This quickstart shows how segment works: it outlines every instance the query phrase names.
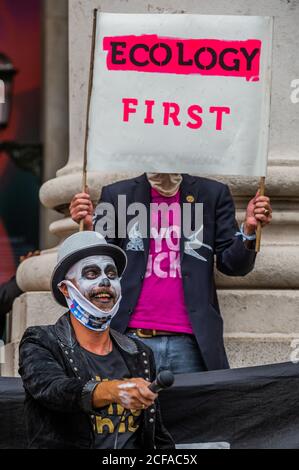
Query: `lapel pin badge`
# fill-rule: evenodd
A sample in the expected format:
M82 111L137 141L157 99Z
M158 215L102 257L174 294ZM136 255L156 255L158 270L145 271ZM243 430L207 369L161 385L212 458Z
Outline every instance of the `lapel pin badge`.
M192 203L196 200L195 199L193 195L188 195L186 198L186 199L188 203Z

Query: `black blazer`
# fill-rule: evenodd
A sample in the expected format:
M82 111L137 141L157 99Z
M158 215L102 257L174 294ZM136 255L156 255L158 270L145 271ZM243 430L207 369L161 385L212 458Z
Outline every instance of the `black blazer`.
M203 245L190 254L184 250L187 239L182 234L181 243L181 269L186 305L192 326L205 363L208 370L220 369L229 367L223 343L223 321L220 313L214 281L214 257L216 257L216 265L218 270L229 276L244 276L253 269L256 255L255 250L246 248L241 235L236 235L239 228L235 219L235 208L233 200L227 185L205 178L191 176L184 173L180 191L181 205L190 201L193 220L195 216L194 203L199 202L203 203ZM117 238L117 230L115 235L107 238L108 242L116 244L126 251L128 258L128 265L122 280L122 300L119 311L112 323L113 328L123 333L126 329L140 293L146 269L149 250L149 237L142 237L143 249L131 249L130 238ZM119 182L103 187L99 203L112 203L115 208L116 228L120 222L117 218L118 208L118 195L126 195L126 205L136 202L141 202L147 207L148 227L150 214L151 190L149 183L145 174L136 178ZM94 229L99 231L101 225L100 206L95 209ZM135 216L127 216L127 223Z

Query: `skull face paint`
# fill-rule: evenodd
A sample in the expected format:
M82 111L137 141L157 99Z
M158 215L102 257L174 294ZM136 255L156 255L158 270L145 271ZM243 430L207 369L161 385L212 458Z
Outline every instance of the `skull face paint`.
M92 303L97 307L104 311L110 311L117 301L121 293L120 281L115 264L112 258L108 256L90 256L79 261L69 270L66 276L66 279L71 280L81 293Z
M87 328L96 331L105 331L109 326L112 319L117 313L121 299L121 288L116 266L112 258L108 256L92 256L83 259L74 264L66 274L66 279L57 286L61 288L63 284L67 289L68 293L65 297L70 310L74 317Z

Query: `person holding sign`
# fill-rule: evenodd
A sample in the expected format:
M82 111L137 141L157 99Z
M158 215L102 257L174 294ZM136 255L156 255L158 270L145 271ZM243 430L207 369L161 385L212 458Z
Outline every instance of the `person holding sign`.
M223 341L223 323L220 313L214 280L214 258L219 271L230 276L245 276L253 269L260 242L261 225L269 224L272 216L270 201L263 193L267 166L270 102L271 57L273 20L269 17L190 15L111 14L94 10L85 135L82 193L76 195L70 205L71 217L83 227L101 232L111 242L125 250L128 257L128 268L122 280L124 294L119 313L113 320L114 328L134 338L138 337L153 349L158 370L170 368L176 374L226 368L228 364ZM237 175L261 177L260 191L249 201L242 226L238 227L235 218L235 208L228 186L212 180L188 175L199 170L204 175ZM147 172L142 176L103 187L100 202L94 210L85 186L87 172L99 171L106 174L126 172L130 169Z
M175 374L229 368L223 340L223 322L219 308L214 280L214 255L218 271L230 276L246 276L255 266L255 232L259 221L263 226L271 222L272 212L269 198L258 194L249 201L241 228L236 224L234 203L228 187L221 183L210 179L182 174L147 173L136 178L111 184L102 189L101 198L95 212L88 192L75 195L70 205L71 218L77 222L84 220L85 228L103 231L104 214L111 205L114 210L108 222L108 241L117 245L126 251L128 258L128 267L122 279L123 297L118 315L114 318L112 324L115 329L131 337L140 339L153 349L158 370L171 369ZM133 217L129 205L139 203L145 208L146 219L151 221L146 234L141 233L139 224L132 224ZM184 234L182 217L184 204L190 207L192 232L189 237ZM158 209L163 205L170 208L167 226L163 225ZM203 204L203 223L196 228L196 204ZM128 226L125 235L113 229ZM121 207L125 203L125 212L121 213ZM126 197L120 201L120 196Z

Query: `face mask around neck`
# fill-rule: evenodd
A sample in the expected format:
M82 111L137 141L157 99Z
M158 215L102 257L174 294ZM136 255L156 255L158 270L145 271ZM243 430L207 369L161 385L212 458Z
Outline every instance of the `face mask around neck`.
M183 178L181 174L163 173L147 173L147 178L152 188L154 188L160 194L165 197L171 197L175 195L179 189Z
M90 330L101 332L105 331L109 326L113 318L116 314L119 308L119 305L122 297L120 296L114 306L110 311L103 311L94 305L85 297L81 293L70 280L63 280L58 286L59 288L62 284L67 285L69 297L65 297L70 311L75 318L83 325Z

